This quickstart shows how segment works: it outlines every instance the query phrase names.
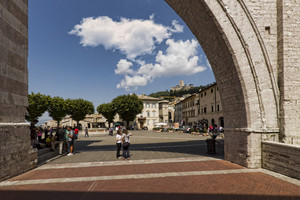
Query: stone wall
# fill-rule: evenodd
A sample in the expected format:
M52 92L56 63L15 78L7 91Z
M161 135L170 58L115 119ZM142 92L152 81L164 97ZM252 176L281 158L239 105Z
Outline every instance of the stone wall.
M31 143L29 135L29 127L27 123L6 124L2 123L0 126L0 144L1 148L0 153L0 181L22 173L31 169L37 166L38 150L31 147Z
M277 8L278 10L278 46L279 44L278 53L278 70L280 93L280 131L285 135L284 142L291 144L296 144L300 145L300 97L300 75L299 77L300 69L300 1L290 0L278 0Z
M224 129L225 139L225 158L233 162L249 167L260 167L261 157L261 150L260 146L262 138L272 135L278 135L279 131L279 124L278 120L279 112L279 91L277 83L277 51L273 48L277 49L277 14L276 1L262 1L258 0L248 1L239 0L235 1L229 0L165 0L186 23L197 39L202 47L212 67L218 86L222 103L225 123Z
M289 176L300 180L300 146L281 143L275 142L271 142L263 141L262 144L262 167L269 170Z
M0 3L0 148L0 180L2 180L16 175L31 169L36 166L37 158L37 154L36 150L33 150L30 144L30 137L29 124L24 123L25 121L25 112L28 100L27 101L28 89L28 73L27 68L28 46L28 4L27 0L1 0Z

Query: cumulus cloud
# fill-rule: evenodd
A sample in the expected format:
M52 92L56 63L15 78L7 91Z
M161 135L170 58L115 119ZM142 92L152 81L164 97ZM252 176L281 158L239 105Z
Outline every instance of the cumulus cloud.
M165 26L154 22L154 15L152 14L147 20L139 19L133 19L121 18L120 21L115 21L110 18L106 16L83 18L80 24L75 25L69 34L74 35L80 37L80 43L84 46L90 46L94 47L96 46L103 45L107 49L111 49L118 50L126 55L127 59L133 60L137 57L142 55L151 54L155 48L155 44L159 44L170 37L172 33L183 32L183 27L176 21L172 21L172 27Z
M132 64L133 66L132 62L130 62L125 59L121 59L118 63L117 66L117 68L118 69L114 70L116 74L126 75L127 74L133 74L134 72L131 68Z
M181 41L183 40L175 41L173 39L169 39L165 42L168 46L165 54L161 51L158 52L156 56L156 63L147 63L143 60L139 60L135 63L139 65L139 69L133 72L132 76L126 75L124 79L117 86L117 88L121 88L128 89L131 87L144 86L158 77L174 76L181 75L192 75L204 71L206 67L198 65L199 58L197 55L197 48L199 45L195 40L191 40Z

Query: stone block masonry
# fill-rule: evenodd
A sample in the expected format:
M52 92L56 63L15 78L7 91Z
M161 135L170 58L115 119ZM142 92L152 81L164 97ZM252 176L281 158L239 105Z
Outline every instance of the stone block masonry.
M285 144L276 142L271 142L263 141L262 144L262 167L269 170L289 176L300 180L300 146L294 145Z
M37 149L33 149L31 146L29 124L25 123L14 123L8 124L0 123L0 167L1 165L0 172L0 181L22 173L31 169L37 166L37 161L38 153Z
M24 0L1 0L0 3L0 181L27 171L37 166L37 160L38 154L36 149L32 149L30 139L29 123L24 123L25 112L28 102L27 98L28 92L28 72L27 68L28 46L28 2Z

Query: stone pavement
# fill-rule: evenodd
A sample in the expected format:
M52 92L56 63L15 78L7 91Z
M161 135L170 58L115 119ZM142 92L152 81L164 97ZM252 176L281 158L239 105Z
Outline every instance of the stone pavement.
M76 143L76 153L73 157L63 156L29 172L0 183L0 200L14 200L41 199L45 200L76 199L84 200L101 199L132 199L173 199L206 199L210 200L220 199L224 200L229 199L279 199L300 199L300 182L265 170L259 170L247 169L238 165L222 160L222 142L221 140L217 150L219 154L210 156L206 155L205 137L184 134L167 133L135 132L132 138L131 160L115 160L114 137L104 135L87 138L80 138Z

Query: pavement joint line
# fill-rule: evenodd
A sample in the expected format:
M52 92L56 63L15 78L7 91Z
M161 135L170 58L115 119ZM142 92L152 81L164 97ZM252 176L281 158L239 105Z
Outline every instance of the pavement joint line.
M295 179L281 174L275 172L260 168L261 169L258 169L260 172L271 176L284 181L291 183L295 185L300 186L300 180Z
M113 161L93 162L85 162L77 163L57 164L52 164L54 165L49 164L41 166L33 170L40 170L57 169L72 168L93 167L110 166L131 165L152 164L169 163L190 162L199 162L212 161L216 161L223 160L223 159L208 157L200 157L195 158L192 157L188 158L181 158L159 159L139 160L135 160L117 161Z
M23 185L49 184L58 183L82 182L105 181L115 180L134 179L141 179L162 178L173 177L190 176L213 175L228 174L249 173L258 172L258 170L254 169L234 169L230 170L224 170L202 171L198 171L176 172L160 173L138 174L124 175L104 176L82 177L70 178L66 178L44 179L27 180L15 181L5 181L0 183L0 187L5 187Z
M175 138L169 137L157 137L149 136L151 137L143 136L137 136L133 135L132 137L137 138L145 138L150 139L148 138L153 139L159 139L174 140L186 140L195 141L199 141L199 138L188 138L174 137ZM212 137L208 137L206 138L210 138Z

